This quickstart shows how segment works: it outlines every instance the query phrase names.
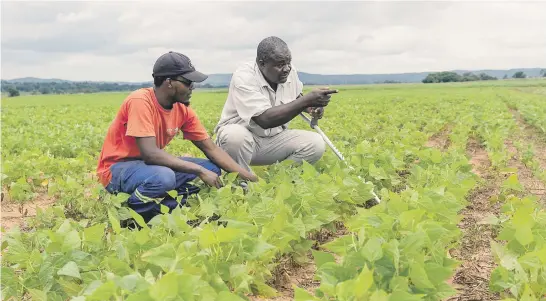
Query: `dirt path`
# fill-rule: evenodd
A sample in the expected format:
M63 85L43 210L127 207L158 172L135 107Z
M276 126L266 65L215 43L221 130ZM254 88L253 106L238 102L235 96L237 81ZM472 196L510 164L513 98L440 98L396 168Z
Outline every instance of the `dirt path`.
M506 141L505 145L512 156L508 166L517 168L518 172L518 179L525 189L526 193L536 195L541 203L546 204L546 187L545 183L535 177L534 176L533 171L529 168L521 161L522 155L517 149L514 145L512 141Z
M458 289L459 293L448 301L487 300L500 300L500 296L489 291L489 281L492 270L496 267L490 248L490 242L496 235L490 225L486 225L479 223L489 214L498 215L501 203L490 203L490 198L499 194L502 181L508 177L511 173L501 173L490 171L491 164L486 151L475 139L470 139L467 146L467 150L474 173L484 180L483 184L471 192L469 197L470 205L461 212L463 219L458 226L463 231L463 235L461 247L450 252L453 257L462 261L462 265L457 270L452 283ZM543 200L546 205L545 185L533 175L532 170L522 163L523 154L518 151L512 139L517 139L525 144L533 143L535 147L535 155L542 168L546 169L546 138L533 127L526 124L517 111L511 110L520 130L511 140L505 141L505 146L511 156L507 165L516 171L519 181L524 187L527 194L532 194Z
M510 109L510 111L513 115L516 121L521 133L521 139L527 142L532 142L534 145L536 150L535 153L535 158L539 161L540 165L543 169L546 169L546 134L543 133L538 129L533 126L526 123L521 115L518 111L514 109Z
M534 145L534 151L533 158L537 161L542 170L546 170L546 135L536 128L526 123L520 113L514 109L509 109L515 119L519 129L518 134L518 140L525 145ZM542 204L546 206L546 183L533 176L533 171L522 163L524 154L519 153L511 140L505 144L510 152L514 154L517 166L521 174L519 177L522 184L525 188L527 192L531 193L537 196Z
M451 131L451 126L447 125L442 128L442 130L438 132L431 136L425 145L425 146L438 148L438 149L443 151L447 149L450 145L449 135Z
M279 296L274 298L264 298L256 296L248 296L251 301L286 301L294 299L294 292L293 285L304 289L308 292L313 295L316 288L320 287L320 282L314 279L315 274L317 269L310 251L307 255L309 259L309 263L301 265L295 263L287 257L283 257L276 270L273 272L274 278L270 285L278 291ZM312 249L328 252L328 251L320 248L320 245L327 243L343 235L347 234L346 230L342 223L336 221L336 231L333 232L323 228L314 235L307 237L316 242ZM334 253L337 261L339 258Z
M26 221L28 218L35 217L38 208L44 209L55 203L55 199L47 195L47 193L39 193L37 197L30 201L21 204L13 202L5 197L6 193L2 192L3 196L1 203L1 226L3 230L8 231L17 225L21 229L26 229Z
M462 262L461 266L457 269L451 284L460 292L448 300L452 301L483 300L500 300L499 296L490 292L489 287L489 281L491 273L495 265L489 242L494 236L492 226L479 223L490 214L499 214L499 205L492 205L489 198L499 194L501 181L490 171L491 164L486 150L474 139L470 139L467 148L467 154L471 157L470 162L473 168L473 172L479 176L484 182L471 192L468 199L470 204L460 212L464 216L458 227L464 232L460 248L449 251L451 256Z

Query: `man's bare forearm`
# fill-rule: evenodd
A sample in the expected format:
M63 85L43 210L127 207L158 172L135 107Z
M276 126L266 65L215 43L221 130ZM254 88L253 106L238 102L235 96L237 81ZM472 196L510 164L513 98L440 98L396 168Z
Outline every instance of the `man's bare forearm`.
M206 157L214 163L223 170L230 172L237 172L242 177L248 179L254 179L255 177L251 172L245 169L234 161L227 153L215 144L213 143L211 139L207 139L202 141L193 141L194 145L195 145L204 153Z
M248 171L235 162L230 156L221 149L219 147L215 147L209 151L206 155L210 160L223 170L230 172L236 172L245 177L249 175L249 171Z
M274 107L270 108L258 116L253 118L254 122L264 129L274 128L282 125L290 121L308 107L307 103L303 99L299 98L289 103Z
M146 164L164 166L178 172L188 173L198 175L202 174L204 171L204 167L194 163L182 160L160 149L152 151L143 158Z

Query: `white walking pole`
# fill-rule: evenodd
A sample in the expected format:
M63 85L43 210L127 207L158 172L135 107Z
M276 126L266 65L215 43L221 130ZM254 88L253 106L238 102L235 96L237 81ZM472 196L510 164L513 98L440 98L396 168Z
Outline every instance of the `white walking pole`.
M300 113L300 115L307 123L321 135L323 139L326 143L333 151L340 160L343 161L348 168L353 171L355 170L353 167L348 164L344 157L340 152L334 145L330 140L319 127L318 124L318 120L314 118L311 120L306 116L302 113ZM381 202L379 198L372 188L371 192L373 195L376 202L379 203ZM358 177L362 182L366 183L359 175Z

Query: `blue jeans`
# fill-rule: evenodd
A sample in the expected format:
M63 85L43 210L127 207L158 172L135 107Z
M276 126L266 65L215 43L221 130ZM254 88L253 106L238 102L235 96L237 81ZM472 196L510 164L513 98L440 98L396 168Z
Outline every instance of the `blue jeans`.
M116 163L110 167L112 178L106 189L109 193L116 194L120 192L131 194L127 201L129 207L134 210L142 216L147 223L150 220L155 216L161 214L159 202L168 207L170 212L178 206L178 202L166 192L173 190L178 191L178 194L183 196L180 206L184 204L188 196L199 192L199 188L188 183L196 178L196 175L186 173L176 172L167 167L155 165L147 165L141 160L135 160L131 161L121 162ZM201 166L220 175L222 171L212 162L205 159L184 157L180 157L181 160L192 162Z

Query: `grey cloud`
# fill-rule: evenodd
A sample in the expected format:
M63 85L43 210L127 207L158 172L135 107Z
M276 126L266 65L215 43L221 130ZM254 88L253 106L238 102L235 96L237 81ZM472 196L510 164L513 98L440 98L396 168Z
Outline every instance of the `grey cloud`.
M275 35L284 39L292 51L294 62L301 71L328 73L367 73L400 72L463 68L529 67L546 66L545 46L546 3L525 3L393 2L194 2L100 2L2 2L2 76L35 76L41 72L48 77L59 77L95 79L149 80L150 69L157 56L168 50L186 52L203 72L232 72L240 62L254 58L256 45L266 36Z

